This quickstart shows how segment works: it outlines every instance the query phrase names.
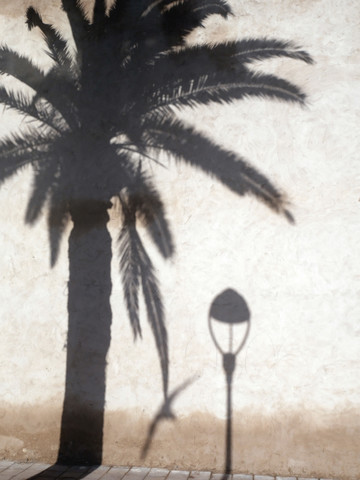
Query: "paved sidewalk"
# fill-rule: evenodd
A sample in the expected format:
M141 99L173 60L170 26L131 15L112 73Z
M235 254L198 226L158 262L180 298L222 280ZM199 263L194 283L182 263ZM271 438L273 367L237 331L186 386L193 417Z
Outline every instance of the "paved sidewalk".
M222 474L214 474L210 472L202 471L184 471L142 467L106 466L91 467L85 466L48 465L36 463L19 463L8 461L0 461L0 480L27 480L31 479L48 480L78 480L82 479L91 480L223 480L225 476ZM287 477L259 475L234 474L226 476L226 480L336 480L334 479L313 479L298 477Z

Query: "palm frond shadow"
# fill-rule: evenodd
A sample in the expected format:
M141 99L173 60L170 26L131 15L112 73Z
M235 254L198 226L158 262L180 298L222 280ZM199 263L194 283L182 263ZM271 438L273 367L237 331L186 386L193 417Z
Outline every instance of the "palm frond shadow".
M123 221L119 237L120 257L120 270L122 274L124 295L130 321L135 339L141 332L139 313L139 302L138 298L140 285L141 285L150 326L154 336L160 360L163 380L163 394L166 399L168 387L168 344L164 310L160 290L153 265L150 258L136 229L136 214L138 213L149 227L152 237L160 251L165 258L172 255L173 249L171 234L163 213L163 205L155 189L143 182L139 187L134 189L134 193L129 195L119 194L119 199L122 207Z
M34 181L24 221L31 225L47 210L52 267L57 261L62 236L70 219L74 225L69 240L70 271L68 308L69 319L66 384L59 457L62 462L101 463L105 384L106 353L109 347L112 314L109 300L112 288L110 266L112 256L110 235L107 230L108 212L117 198L122 208L119 238L120 264L125 302L134 338L141 335L139 292L143 295L160 362L164 400L168 402L169 365L167 332L163 305L156 271L137 229L139 223L145 224L151 238L165 260L174 254L174 242L160 193L150 179L148 166L157 161L159 151L165 151L178 161L183 161L215 178L238 195L252 194L274 211L293 221L282 194L267 177L236 154L225 150L177 118L172 107L195 106L213 103L228 103L247 97L258 97L304 104L305 95L296 85L274 75L254 73L251 69L251 62L276 57L284 57L311 63L310 55L292 43L271 39L252 39L222 44L191 47L186 44L186 35L201 25L209 15L218 14L226 18L231 12L226 0L185 0L179 3L168 0L117 0L107 12L105 0L96 0L89 19L78 0L60 0L70 25L76 48L75 56L71 55L69 45L55 26L47 23L36 9L31 7L25 12L28 29L40 28L53 66L46 74L28 58L6 47L0 47L0 74L9 75L31 88L35 94L31 97L0 88L0 101L7 108L18 112L27 120L26 128L0 140L0 184L26 167L34 168Z

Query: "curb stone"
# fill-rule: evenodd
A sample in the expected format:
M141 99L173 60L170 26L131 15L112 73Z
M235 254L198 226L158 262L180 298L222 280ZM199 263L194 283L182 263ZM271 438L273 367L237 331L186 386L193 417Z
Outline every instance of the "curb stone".
M198 471L172 470L160 468L137 467L121 466L83 466L49 465L38 463L23 463L4 460L0 461L0 480L29 480L29 478L43 480L78 480L82 479L87 480L340 480L335 478L313 477L279 476L265 475L256 475L236 473L232 474L211 473L210 471Z

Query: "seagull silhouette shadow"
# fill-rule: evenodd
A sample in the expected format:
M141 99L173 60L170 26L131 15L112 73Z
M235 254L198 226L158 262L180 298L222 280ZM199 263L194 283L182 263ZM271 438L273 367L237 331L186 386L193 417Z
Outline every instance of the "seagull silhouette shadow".
M149 451L151 444L153 438L160 422L164 420L171 420L175 421L176 417L172 410L172 405L179 394L183 391L195 381L195 377L191 377L184 382L174 390L170 395L166 395L163 403L154 418L149 427L146 440L142 449L141 458L144 459Z

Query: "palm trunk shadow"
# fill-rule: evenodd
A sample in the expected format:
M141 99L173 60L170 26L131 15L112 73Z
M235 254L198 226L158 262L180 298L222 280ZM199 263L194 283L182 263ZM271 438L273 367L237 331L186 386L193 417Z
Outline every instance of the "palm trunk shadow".
M66 382L61 427L60 443L57 463L77 465L100 465L102 461L103 433L106 380L105 376L106 364L106 356L110 345L112 314L110 303L110 297L112 288L110 267L111 263L111 238L106 226L109 217L106 204L92 201L72 206L71 213L74 225L69 241L69 260L70 268L68 298L68 315L69 321L67 342Z

